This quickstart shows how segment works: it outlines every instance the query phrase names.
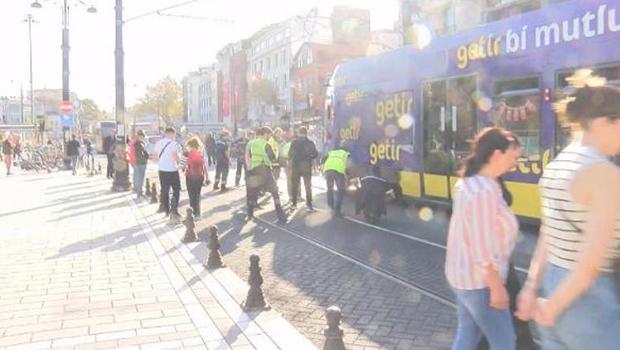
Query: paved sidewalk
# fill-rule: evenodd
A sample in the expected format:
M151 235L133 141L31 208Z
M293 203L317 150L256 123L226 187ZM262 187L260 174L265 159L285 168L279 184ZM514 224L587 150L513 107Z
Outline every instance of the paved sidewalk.
M316 349L313 345L301 335L275 311L249 315L243 312L238 305L248 286L227 268L209 275L192 254L193 249L204 249L204 242L184 246L162 220L149 214L152 206L145 203L136 206L126 194L110 194L110 182L100 177L88 178L62 173L17 176L0 181L2 231L0 238L3 253L0 257L0 349L287 349Z

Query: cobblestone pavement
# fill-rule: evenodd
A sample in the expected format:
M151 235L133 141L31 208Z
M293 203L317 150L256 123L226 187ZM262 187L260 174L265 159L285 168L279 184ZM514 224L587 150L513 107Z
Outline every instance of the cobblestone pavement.
M242 278L247 278L248 256L253 253L260 254L265 281L264 288L270 303L291 323L319 347L324 340L321 330L325 327L324 310L331 305L338 305L343 309L344 317L345 342L348 349L449 349L455 328L455 310L424 295L418 291L391 279L377 274L357 263L350 261L314 245L273 226L257 221L246 222L243 207L245 200L243 190L235 190L220 194L209 189L203 204L204 219L199 223L199 229L204 231L208 225L216 224L222 233L222 250L226 264ZM355 224L335 225L307 225L300 214L300 220L296 219L286 226L320 236L343 237L353 239L347 231L360 229ZM389 248L402 243L394 240L393 236L375 231L377 249L389 257ZM441 285L443 281L442 272L433 267L426 278L433 279ZM198 246L192 250L196 259L203 260L206 256L206 248ZM268 203L260 216L268 220L273 219L272 204ZM411 259L405 259L403 268L413 268ZM180 227L175 233L179 238L184 232ZM367 261L373 257L366 255Z
M212 274L206 272L200 261L192 260L190 251L177 240L169 238L170 230L160 218L142 214L140 207L128 200L130 194L114 194L110 192L110 182L100 177L74 177L64 172L51 174L22 175L0 180L0 192L3 198L0 209L1 226L0 245L3 249L0 259L0 349L229 349L312 349L316 348L275 312L247 315L240 310L239 299L247 289L246 285L227 268ZM147 203L141 203L147 209L151 208Z

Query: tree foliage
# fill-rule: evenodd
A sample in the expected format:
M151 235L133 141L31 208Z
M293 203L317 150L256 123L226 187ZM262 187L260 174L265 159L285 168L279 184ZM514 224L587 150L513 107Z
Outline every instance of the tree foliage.
M252 98L262 102L267 105L278 105L278 99L277 92L271 81L267 79L261 79L250 82L249 91Z
M176 120L181 119L183 110L182 93L182 86L178 81L169 76L165 77L152 86L147 86L145 94L136 104L133 109L134 113L139 116L144 116L150 114L155 114L164 120L167 125L171 125Z
M84 99L80 100L81 106L81 111L82 115L85 119L98 121L103 120L110 119L110 115L105 111L101 110L95 101L89 98Z

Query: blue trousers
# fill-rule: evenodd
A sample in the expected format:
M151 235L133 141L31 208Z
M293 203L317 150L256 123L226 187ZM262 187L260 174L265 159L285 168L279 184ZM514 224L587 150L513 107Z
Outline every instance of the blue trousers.
M510 309L501 310L495 309L490 307L490 292L488 288L483 289L467 290L454 289L457 299L457 317L458 323L456 336L451 350L476 350L484 334L489 344L491 350L516 350L516 337Z

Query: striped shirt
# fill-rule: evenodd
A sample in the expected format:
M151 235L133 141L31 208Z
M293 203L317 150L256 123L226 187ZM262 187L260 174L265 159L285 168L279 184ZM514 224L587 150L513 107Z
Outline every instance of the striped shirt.
M447 280L453 288L466 290L488 288L485 279L485 267L492 266L499 272L505 282L508 272L509 260L515 245L518 231L518 223L516 217L503 199L500 185L495 179L480 175L460 179L456 184L453 205L453 212L450 222L447 246L445 272Z
M592 148L583 145L578 141L568 146L546 167L539 183L541 194L543 216L541 222L541 229L544 233L547 250L547 260L554 265L571 270L575 267L578 256L581 251L583 242L583 232L589 213L589 208L576 202L570 192L570 185L577 172L585 166L602 162L610 162L607 158ZM609 248L608 259L601 270L610 272L611 258L620 251ZM616 242L620 244L620 212L616 227Z

